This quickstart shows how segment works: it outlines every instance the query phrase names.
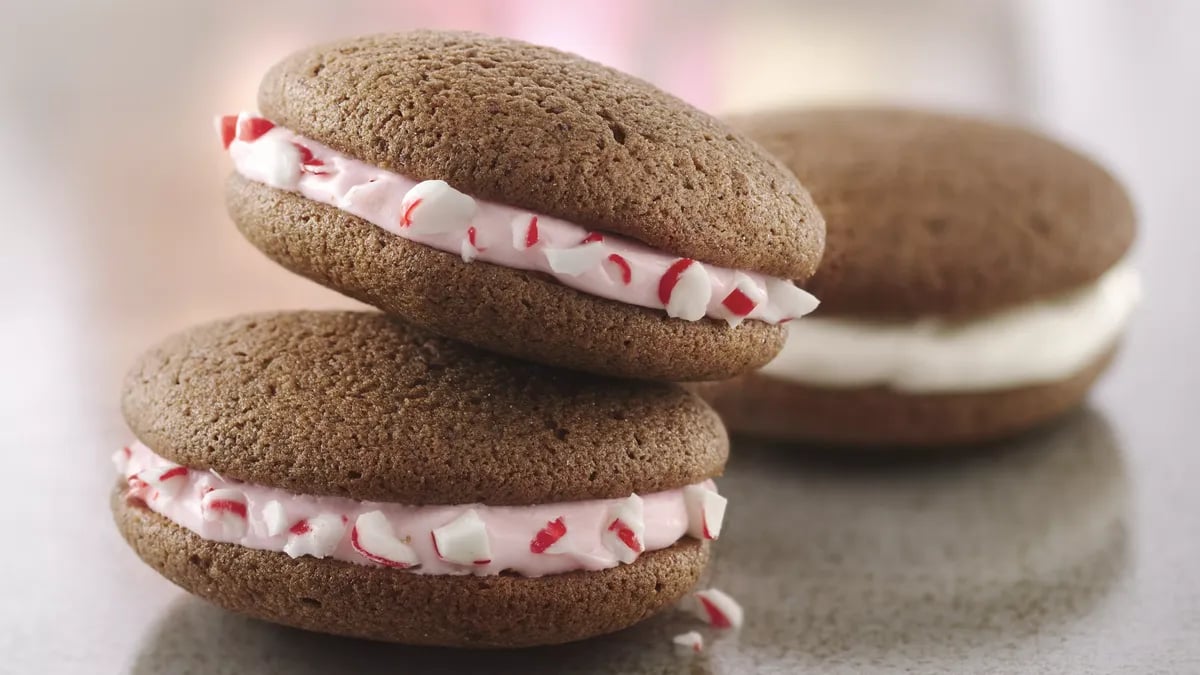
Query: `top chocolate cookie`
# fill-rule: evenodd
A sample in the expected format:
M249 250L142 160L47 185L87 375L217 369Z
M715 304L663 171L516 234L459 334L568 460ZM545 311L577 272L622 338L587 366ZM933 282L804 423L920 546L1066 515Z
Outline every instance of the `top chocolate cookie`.
M817 301L792 281L812 275L823 249L824 224L809 197L792 175L760 147L707 115L633 77L557 50L476 34L419 32L357 39L305 50L284 60L266 75L258 96L263 118L247 114L220 118L220 130L236 169L226 194L231 215L246 237L277 263L439 334L483 348L541 363L618 376L673 380L722 379L763 365L779 351L784 324L813 310Z
M930 315L977 315L1052 296L1093 282L1123 257L1134 237L1134 210L1126 193L1111 175L1090 159L1041 135L1016 127L954 115L898 109L830 109L772 111L728 120L770 150L804 182L828 221L828 243L821 269L805 286L822 300L821 314L903 318Z
M354 157L417 180L442 179L466 194L562 218L590 229L619 233L682 257L792 279L809 278L820 260L823 238L822 220L802 186L760 147L708 115L634 77L565 52L518 41L469 33L420 31L403 34L371 36L314 47L288 57L268 71L259 89L258 105L265 118Z

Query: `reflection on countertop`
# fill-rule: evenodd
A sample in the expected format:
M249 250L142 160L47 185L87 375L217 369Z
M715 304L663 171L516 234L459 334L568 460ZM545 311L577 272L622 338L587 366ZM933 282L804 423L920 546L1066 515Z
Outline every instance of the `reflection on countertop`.
M191 597L179 597L146 635L131 667L134 673L187 672L201 673L448 672L766 672L812 669L827 672L898 663L923 663L923 672L957 672L965 656L1000 658L1035 647L1038 634L1067 630L1094 610L1123 577L1127 561L1128 480L1120 447L1104 417L1084 410L1052 428L966 458L898 462L862 461L831 463L783 446L738 442L721 490L731 499L728 520L705 584L723 588L744 604L748 616L741 634L716 636L683 611L672 611L616 635L569 645L514 652L473 652L396 646L306 633L232 615ZM669 642L672 634L698 628L712 641L704 655L679 655Z

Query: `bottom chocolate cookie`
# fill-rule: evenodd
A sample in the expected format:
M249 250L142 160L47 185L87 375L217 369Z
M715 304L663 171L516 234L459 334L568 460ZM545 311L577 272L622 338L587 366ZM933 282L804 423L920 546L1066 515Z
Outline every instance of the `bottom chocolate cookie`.
M177 585L224 608L259 619L314 631L407 644L492 648L521 647L569 642L624 629L677 602L695 585L708 559L707 545L688 537L665 549L645 553L633 563L595 572L581 571L530 578L517 576L425 575L308 556L294 559L283 553L209 541L151 511L135 499L126 499L124 487L117 487L111 502L118 529L141 559Z
M999 440L1040 426L1078 407L1099 375L1105 370L1113 356L1112 351L1072 377L1049 384L990 392L949 394L910 394L883 387L850 389L817 388L755 373L726 381L693 385L693 389L717 409L729 430L761 438L869 447L937 447Z

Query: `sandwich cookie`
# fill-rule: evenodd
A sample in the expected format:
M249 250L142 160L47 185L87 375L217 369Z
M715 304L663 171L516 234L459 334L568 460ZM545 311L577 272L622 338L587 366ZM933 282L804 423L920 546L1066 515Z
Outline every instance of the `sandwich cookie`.
M131 369L124 386L123 411L138 440L114 455L120 479L111 503L118 528L140 557L174 583L229 610L308 630L414 644L483 647L514 647L572 641L628 627L681 598L694 586L708 558L707 541L719 537L726 504L711 480L723 470L728 444L720 420L703 401L674 384L642 383L557 371L493 355L416 330L378 313L300 312L249 316L195 328L152 347Z
M893 109L828 109L763 113L734 119L733 123L773 152L807 185L828 220L828 245L821 268L806 286L823 300L818 315L792 324L786 346L776 359L753 375L704 389L732 429L769 437L871 445L933 445L982 441L1026 430L1078 406L1111 357L1139 296L1139 279L1126 258L1136 230L1133 207L1121 185L1095 162L1037 133L1001 124L938 113Z
M342 41L293 54L268 72L258 91L260 113L219 117L217 128L235 166L227 187L228 209L242 233L273 260L302 275L447 337L526 360L604 374L651 379L694 380L726 378L767 363L783 345L782 324L810 312L817 301L793 283L813 274L823 249L824 223L801 184L757 145L709 116L631 76L554 49L474 34L425 31Z

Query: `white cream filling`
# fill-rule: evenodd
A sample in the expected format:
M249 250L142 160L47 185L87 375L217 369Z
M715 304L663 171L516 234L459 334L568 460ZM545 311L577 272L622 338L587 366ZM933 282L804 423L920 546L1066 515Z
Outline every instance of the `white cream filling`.
M1116 343L1141 295L1140 279L1127 260L1116 265L1094 283L1048 300L1031 303L977 319L957 322L932 317L906 322L876 322L835 318L812 317L790 324L786 345L780 354L759 372L772 377L818 387L847 388L882 386L910 393L964 392L1008 389L1062 380L1083 370Z

